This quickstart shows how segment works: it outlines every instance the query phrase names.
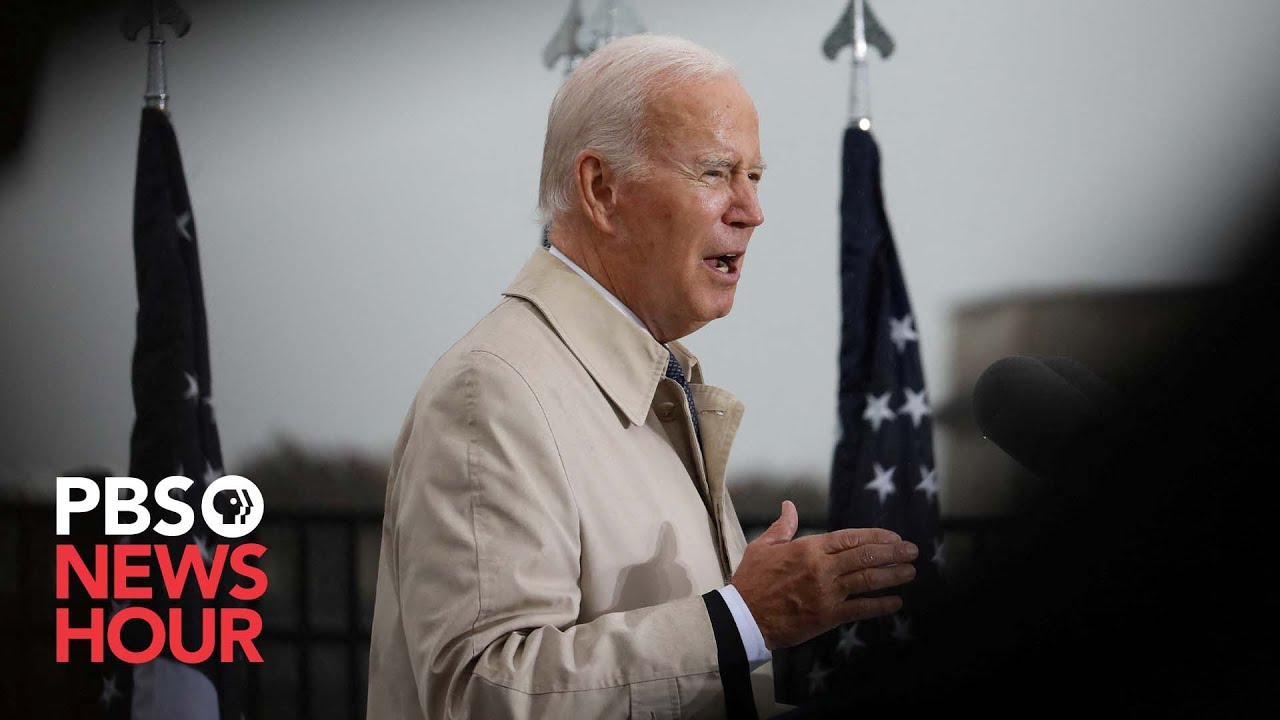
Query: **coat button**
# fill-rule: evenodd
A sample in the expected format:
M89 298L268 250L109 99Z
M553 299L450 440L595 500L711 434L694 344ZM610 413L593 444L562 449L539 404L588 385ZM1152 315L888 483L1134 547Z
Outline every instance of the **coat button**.
M657 407L657 414L660 420L664 422L669 422L675 419L676 415L676 405L672 402L662 402Z

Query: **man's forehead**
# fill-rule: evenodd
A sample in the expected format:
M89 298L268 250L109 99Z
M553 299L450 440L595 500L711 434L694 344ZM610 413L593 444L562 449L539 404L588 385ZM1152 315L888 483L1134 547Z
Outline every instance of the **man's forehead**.
M678 85L654 98L647 117L648 133L655 140L684 155L692 154L697 162L731 160L759 163L758 124L755 108L749 96L736 80L727 78Z
M744 88L733 77L722 77L706 80L680 83L667 88L653 97L649 105L648 114L650 122L678 125L684 123L702 124L709 120L723 116L730 117L749 116L753 125L755 121L755 109L752 100Z

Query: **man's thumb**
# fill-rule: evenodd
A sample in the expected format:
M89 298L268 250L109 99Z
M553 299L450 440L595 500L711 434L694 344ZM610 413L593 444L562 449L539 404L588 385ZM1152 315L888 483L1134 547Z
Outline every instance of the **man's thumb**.
M794 537L798 527L798 515L794 505L790 500L783 500L780 517L756 539L770 545L788 542Z

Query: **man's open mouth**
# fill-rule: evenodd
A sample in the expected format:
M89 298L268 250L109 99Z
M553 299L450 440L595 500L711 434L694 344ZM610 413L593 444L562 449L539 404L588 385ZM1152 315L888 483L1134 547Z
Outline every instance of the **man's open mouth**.
M736 253L729 253L721 255L705 258L703 262L714 270L727 275L737 272L740 255Z

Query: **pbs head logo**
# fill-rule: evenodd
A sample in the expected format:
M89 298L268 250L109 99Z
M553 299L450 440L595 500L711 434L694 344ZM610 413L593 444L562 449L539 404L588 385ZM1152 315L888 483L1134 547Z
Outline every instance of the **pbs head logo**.
M210 530L226 538L237 538L245 536L257 527L263 517L263 498L257 485L243 476L227 475L214 481L205 489L204 500L201 504L202 515Z

